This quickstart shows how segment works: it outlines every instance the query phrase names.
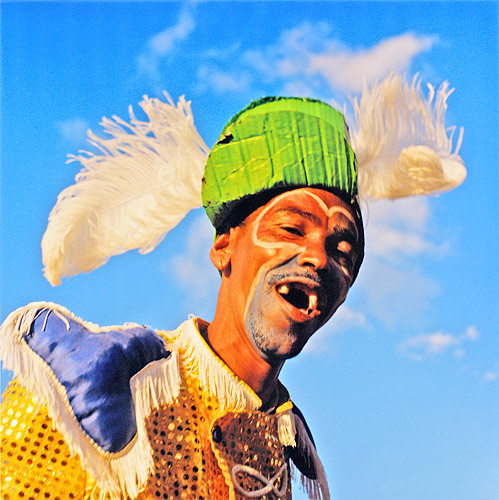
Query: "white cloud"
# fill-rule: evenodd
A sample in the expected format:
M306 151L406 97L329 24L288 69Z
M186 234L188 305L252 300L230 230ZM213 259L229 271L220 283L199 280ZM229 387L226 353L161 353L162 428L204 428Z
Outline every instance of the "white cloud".
M435 37L423 36L408 32L382 40L368 47L358 48L349 47L336 39L328 22L305 22L281 33L275 44L261 48L244 50L237 43L223 49L212 49L203 53L203 57L211 63L210 75L212 88L218 91L240 91L238 85L228 85L223 81L227 76L226 67L230 62L232 80L238 81L242 74L245 86L259 86L271 83L281 85L283 95L318 96L335 92L356 93L361 90L364 79L369 83L383 78L391 72L400 73L408 71L414 58L418 55L431 49L436 41ZM220 73L220 79L213 78Z
M351 308L343 304L337 311L334 315L330 323L332 330L336 330L338 331L346 328L362 326L367 326L367 320L365 314L352 310Z
M458 345L459 341L454 336L450 334L439 332L435 332L437 333L418 335L410 338L399 345L399 351L414 359L420 359L447 351L451 346Z
M492 382L497 380L499 377L499 373L491 371L489 371L484 374L484 381L488 382Z
M394 201L383 200L366 203L362 205L366 236L366 257L355 287L361 291L366 300L365 309L370 315L382 321L386 326L393 327L408 325L423 327L425 323L425 314L434 299L440 292L440 285L433 277L424 272L424 259L433 259L448 253L448 243L437 238L433 227L429 200L424 197L413 197Z
M440 331L434 333L417 335L409 338L404 341L397 346L397 351L402 354L410 358L419 361L434 356L444 354L452 350L455 357L460 358L464 356L465 351L461 344L467 341L475 341L478 337L478 332L474 326L469 326L466 330L464 334L456 335ZM474 332L470 335L468 334Z
M208 88L214 90L218 93L234 92L235 91L239 92L245 90L249 86L250 80L250 76L244 72L229 72L221 70L214 66L209 64L205 64L199 67L197 75L198 79L198 84L201 89L205 89Z
M158 57L164 56L172 51L176 42L186 39L190 33L194 30L195 26L194 20L191 14L186 11L181 12L176 24L153 36L149 41L147 45L150 53Z
M477 329L473 326L469 326L466 330L462 337L462 338L471 340L475 340L478 338L479 334Z
M440 285L431 277L426 275L417 264L408 262L404 259L382 259L375 255L371 255L367 249L366 257L358 279L354 286L365 296L365 311L372 317L382 321L385 327L394 328L403 328L425 325L425 313L430 306L433 300L440 292Z
M186 40L195 27L195 22L193 16L186 7L180 13L176 23L151 37L146 44L146 48L142 54L137 58L138 71L139 75L144 75L151 79L153 83L158 84L160 79L159 65L163 59L170 54L174 50L178 43Z
M56 125L63 140L69 143L74 146L79 146L85 143L87 138L87 132L89 128L89 124L84 120L78 117L70 119L57 123Z
M264 48L260 50L249 50L244 53L243 58L246 63L257 71L265 81L274 81L278 79L288 79L298 76L312 76L309 69L311 56L324 50L331 31L327 23L321 22L313 24L306 21L296 27L282 32L276 44ZM329 40L334 44L339 43Z
M261 77L268 81L283 80L286 85L296 85L297 81L309 88L318 87L317 77L331 89L349 93L361 92L364 79L368 84L385 77L391 72L400 73L408 71L414 58L418 55L432 48L436 40L435 37L421 36L409 32L385 39L369 47L358 49L348 47L332 37L330 27L325 22L313 24L305 22L298 26L282 33L276 45L267 47L262 50L247 51L244 57L245 61L259 73Z
M393 201L387 200L370 201L363 211L365 215L366 237L369 253L386 258L393 258L402 255L413 256L425 254L430 255L444 255L448 249L448 243L437 244L433 239L433 235L429 235L429 223L431 216L429 201L426 197L412 197Z
M314 92L313 87L309 83L302 81L290 81L286 83L285 82L282 93L283 95L299 97L308 97L313 96Z
M330 338L334 336L338 335L348 330L370 329L365 314L355 311L346 305L342 305L328 322L328 323L316 332L311 340L306 345L304 349L304 353L315 354L320 354L331 348Z
M390 72L403 73L408 70L414 57L430 49L436 41L433 37L417 36L412 33L406 33L401 35L390 37L368 48L357 50L347 48L341 49L333 42L328 42L329 47L321 54L310 54L308 73L321 75L332 87L343 91L357 93L361 91L364 80L368 84L386 77Z

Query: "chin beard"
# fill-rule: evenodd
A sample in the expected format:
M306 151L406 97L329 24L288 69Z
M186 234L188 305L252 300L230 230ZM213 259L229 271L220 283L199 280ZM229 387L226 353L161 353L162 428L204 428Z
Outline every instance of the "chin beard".
M303 348L306 342L300 341L301 334L292 333L288 330L278 330L271 328L266 328L253 318L249 318L247 325L247 333L257 349L266 360L270 362L274 361L279 362L292 358L299 354Z

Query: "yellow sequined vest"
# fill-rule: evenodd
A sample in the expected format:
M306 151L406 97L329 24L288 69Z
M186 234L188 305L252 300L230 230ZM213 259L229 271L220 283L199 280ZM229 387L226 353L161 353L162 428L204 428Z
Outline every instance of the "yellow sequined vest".
M285 389L281 390L280 403L274 411L267 413L258 410L262 403L256 394L230 371L222 361L214 355L199 333L196 319L190 319L174 332L158 332L174 355L171 360L157 367L148 365L135 383L135 402L138 421L137 436L121 451L114 454L102 453L88 435L77 437L79 431L63 421L65 416L50 409L50 403L37 405L32 394L17 382L11 383L4 396L1 417L2 499L23 498L75 498L88 499L109 498L217 500L255 498L268 499L291 498L289 448L297 445L295 438L300 434L301 446L308 450L313 466L319 473L316 481L303 477L305 487L311 498L328 498L328 492L320 463L299 419L294 417ZM160 391L157 387L158 369L170 386ZM107 466L111 472L102 473Z

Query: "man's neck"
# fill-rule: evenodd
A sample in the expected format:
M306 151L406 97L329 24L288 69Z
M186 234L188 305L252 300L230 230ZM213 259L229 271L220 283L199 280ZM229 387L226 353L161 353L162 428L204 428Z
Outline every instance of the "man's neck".
M226 315L222 315L218 309L214 319L201 333L216 355L220 357L231 370L249 386L261 398L263 406L270 401L274 395L277 388L278 377L284 361L273 364L262 358L245 333Z

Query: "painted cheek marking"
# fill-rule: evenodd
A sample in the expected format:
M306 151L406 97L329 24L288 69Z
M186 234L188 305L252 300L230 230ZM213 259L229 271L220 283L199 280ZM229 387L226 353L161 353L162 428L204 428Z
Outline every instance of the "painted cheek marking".
M253 227L252 238L254 244L263 248L268 248L268 249L285 247L286 248L296 248L297 251L302 251L304 247L295 243L291 242L270 242L262 241L257 235L260 224L262 219L273 206L284 197L289 195L291 192L286 192L274 198L268 207L259 214L257 218Z
M355 226L356 224L354 219L349 211L342 207L337 206L329 207L329 209L322 199L313 193L305 192L305 194L314 198L325 213L328 219L335 213L341 213L347 217ZM339 264L335 260L334 262L335 266L340 268L345 275L346 276L351 279L351 275L349 271L344 266Z
M254 296L258 292L260 287L264 285L263 277L268 270L271 269L277 259L271 259L260 268L254 278L251 284L250 290L247 296L246 301L244 315L244 324L246 328L248 315L251 313L250 309L250 305L252 304Z

